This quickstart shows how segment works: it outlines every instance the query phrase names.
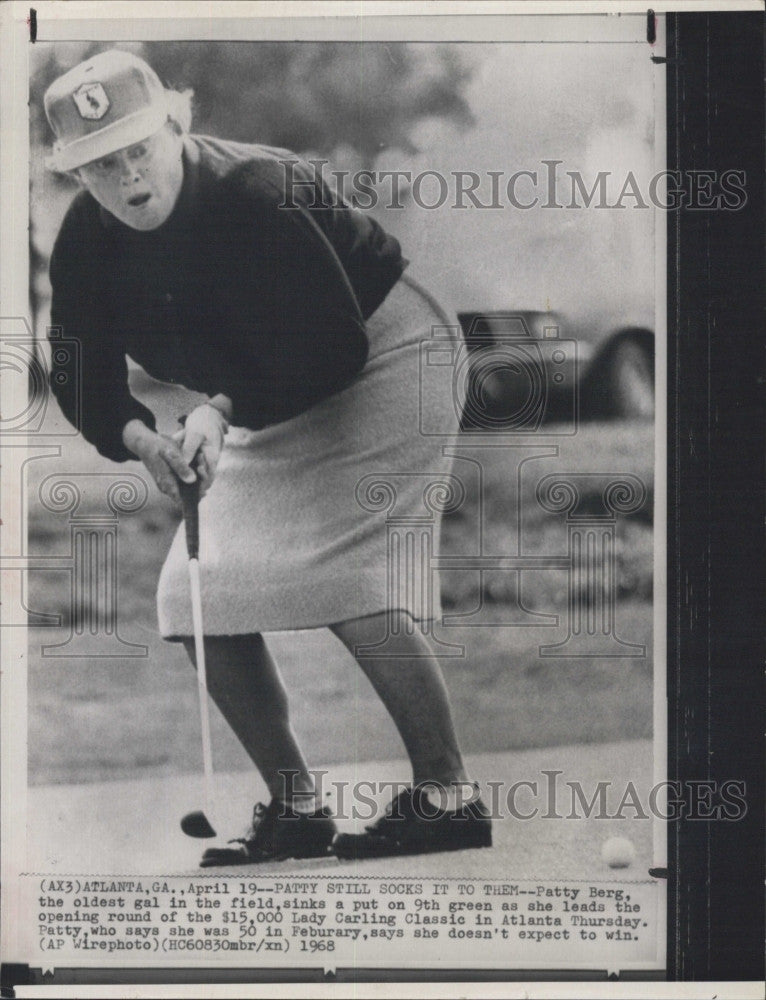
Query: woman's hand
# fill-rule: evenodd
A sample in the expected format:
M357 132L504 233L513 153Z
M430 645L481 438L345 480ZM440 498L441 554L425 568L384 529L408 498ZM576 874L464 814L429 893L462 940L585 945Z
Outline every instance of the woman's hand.
M186 417L183 429L172 437L181 447L183 459L196 470L200 481L200 488L203 495L209 490L213 482L228 428L228 421L219 408L207 401L195 409Z
M124 427L122 436L125 446L142 461L157 485L160 491L172 499L176 504L180 504L178 481L193 483L198 476L184 456L178 442L171 438L151 430L139 420L132 420Z

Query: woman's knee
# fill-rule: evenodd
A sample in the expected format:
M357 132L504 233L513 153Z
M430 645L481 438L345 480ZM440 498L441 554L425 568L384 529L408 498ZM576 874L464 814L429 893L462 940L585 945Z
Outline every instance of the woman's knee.
M265 640L260 632L244 635L205 635L204 640L204 648L207 667L214 662L222 662L253 661L262 658L266 649ZM192 662L196 665L196 654L195 641L193 637L187 636L182 639L185 648Z
M288 713L288 698L277 667L261 633L253 633L245 635L219 636L206 636L204 640L207 686L216 701L226 701L243 696L260 704L267 705L270 714L285 719ZM183 642L192 663L196 668L196 656L194 640L186 636Z
M247 679L247 686L272 689L271 700L282 694L283 689L264 639L260 632L245 635L204 636L205 662L208 686L213 694L222 688L224 694L228 685L238 687ZM185 637L184 644L193 666L197 666L195 642L191 637Z
M412 636L414 641L421 641L422 633L419 625L405 609L394 609L372 615L336 623L330 626L331 631L354 653L354 648L378 643L388 635L395 635L403 637Z

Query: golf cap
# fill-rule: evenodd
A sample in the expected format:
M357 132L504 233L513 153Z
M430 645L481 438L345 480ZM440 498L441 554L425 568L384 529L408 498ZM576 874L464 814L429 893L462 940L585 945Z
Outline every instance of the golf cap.
M167 120L169 107L165 90L156 74L145 61L129 52L110 50L96 55L76 66L52 83L44 97L45 113L56 137L51 157L45 162L49 168L58 171L71 170L147 138L157 132Z

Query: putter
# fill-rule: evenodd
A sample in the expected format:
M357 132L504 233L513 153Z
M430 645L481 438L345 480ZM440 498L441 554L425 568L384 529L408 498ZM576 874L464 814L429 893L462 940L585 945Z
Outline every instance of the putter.
M179 482L185 527L197 674L204 771L204 796L205 810L189 812L181 819L181 828L186 835L197 838L216 837L216 832L207 817L210 812L212 801L213 775L209 712L199 569L199 480L192 483Z

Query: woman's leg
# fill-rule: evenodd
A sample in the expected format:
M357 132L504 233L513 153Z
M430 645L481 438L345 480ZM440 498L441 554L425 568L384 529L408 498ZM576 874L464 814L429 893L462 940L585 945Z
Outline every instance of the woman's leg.
M468 780L455 732L449 698L440 667L426 638L417 630L407 637L408 650L400 657L390 659L356 656L355 647L375 643L385 631L386 617L385 613L335 624L330 628L355 657L389 712L403 740L412 765L414 783L436 782L447 788L454 782L463 783ZM402 626L398 633L403 637L407 630ZM397 615L404 617L406 613L397 611Z
M266 782L272 797L283 799L314 792L314 784L290 724L287 696L277 667L261 634L229 636L207 636L205 642L208 688L211 696ZM193 640L187 638L183 644L196 667Z

